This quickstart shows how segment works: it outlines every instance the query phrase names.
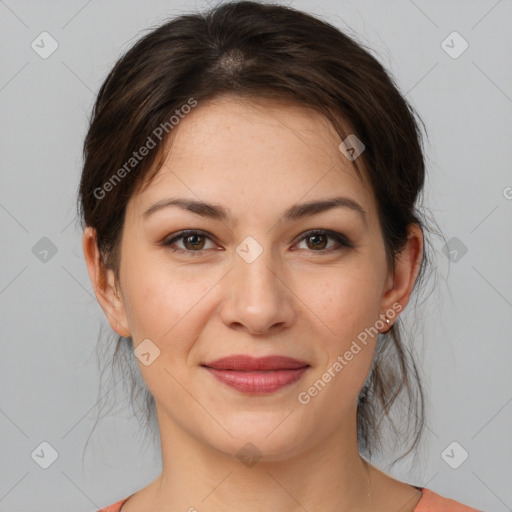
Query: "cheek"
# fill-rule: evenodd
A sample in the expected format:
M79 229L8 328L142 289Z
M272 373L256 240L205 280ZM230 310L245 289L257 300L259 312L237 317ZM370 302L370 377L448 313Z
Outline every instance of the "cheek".
M129 323L136 343L146 338L153 340L162 350L172 343L172 353L177 354L186 349L186 344L201 327L197 314L201 310L202 300L218 279L213 276L202 275L198 280L196 274L178 266L169 266L165 261L134 252L125 261L124 273L121 277L125 294L125 305Z
M317 347L317 353L322 352L322 357L315 371L301 389L298 397L300 404L306 404L304 412L323 418L325 429L337 423L356 403L361 389L368 375L373 361L378 333L371 329L378 317L378 309L379 303L374 288L368 280L356 279L354 275L349 279L331 280L322 287L323 293L319 292L312 297L313 302L317 300L320 322L316 322L319 329L316 338L321 347ZM310 309L315 310L314 303Z
M377 278L369 268L367 273L362 265L357 269L350 271L345 269L332 273L328 281L323 282L323 286L315 286L313 294L310 287L305 303L312 311L317 312L319 318L324 325L326 332L330 334L328 339L335 340L333 349L339 349L365 329L373 325L378 318L380 304L379 287L376 283Z
M307 385L315 385L319 389L328 388L320 394L324 395L316 404L326 406L330 403L338 403L342 408L356 399L370 369L373 360L378 333L375 324L379 317L380 300L378 280L380 276L370 261L366 266L359 258L357 266L334 270L328 279L315 288L309 287L309 294L305 296L306 290L302 291L301 296L307 297L306 306L315 313L318 328L317 339L322 345L323 356L315 373L313 381ZM310 389L314 395L316 389Z
M207 303L203 298L216 281L213 277L198 280L192 273L181 270L175 266L171 267L149 258L142 264L138 264L138 257L144 257L133 252L125 261L124 274L122 278L126 310L132 334L134 349L144 340L149 339L158 347L159 355L147 366L139 362L139 368L149 390L159 400L165 400L164 396L173 396L175 401L184 400L182 407L189 405L178 383L186 381L188 372L187 359L195 341L204 327L205 312L204 308Z

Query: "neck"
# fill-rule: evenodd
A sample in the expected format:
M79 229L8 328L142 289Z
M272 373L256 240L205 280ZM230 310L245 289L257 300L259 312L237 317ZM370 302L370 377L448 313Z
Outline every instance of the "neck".
M355 418L347 418L345 425L322 442L291 456L283 456L278 460L267 460L264 455L257 461L256 453L250 454L252 448L246 447L250 459L238 458L201 443L177 426L173 421L159 415L163 462L162 474L151 485L152 489L150 501L153 512L168 512L172 510L184 510L192 512L207 508L210 512L224 511L231 506L240 512L278 510L285 512L328 509L333 510L347 510L363 512L374 508L371 493L371 466L359 455L355 428L348 427L355 424ZM246 444L241 440L240 447Z

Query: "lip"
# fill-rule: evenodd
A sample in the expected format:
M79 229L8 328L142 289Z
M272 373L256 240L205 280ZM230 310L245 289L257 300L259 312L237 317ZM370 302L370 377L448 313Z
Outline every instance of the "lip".
M284 356L267 356L258 358L246 355L233 355L216 360L202 365L219 370L253 371L284 370L297 369L305 366L309 366L308 362L298 360Z
M270 356L258 358L245 355L234 355L201 365L207 369L217 380L241 392L256 394L272 393L299 380L310 365L306 362L283 356Z

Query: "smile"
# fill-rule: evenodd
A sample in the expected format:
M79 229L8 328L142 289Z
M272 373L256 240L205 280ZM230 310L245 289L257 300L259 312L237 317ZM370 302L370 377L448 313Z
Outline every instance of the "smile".
M201 365L206 369L219 381L239 391L252 394L265 394L274 392L299 380L310 366L308 363L283 356L273 356L258 358L242 355L237 355L217 360L213 362Z

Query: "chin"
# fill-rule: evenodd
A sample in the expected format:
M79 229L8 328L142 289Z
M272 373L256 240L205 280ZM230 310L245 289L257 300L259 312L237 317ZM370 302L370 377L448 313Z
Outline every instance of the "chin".
M305 431L304 424L297 423L297 417L292 420L293 414L288 413L271 414L267 413L263 419L260 411L257 418L239 418L236 424L224 425L233 437L223 435L214 439L205 439L205 442L226 455L236 458L249 467L257 461L266 462L283 461L298 455L306 450L310 444L314 444L313 432Z

